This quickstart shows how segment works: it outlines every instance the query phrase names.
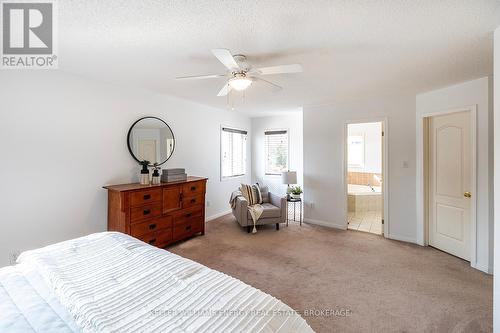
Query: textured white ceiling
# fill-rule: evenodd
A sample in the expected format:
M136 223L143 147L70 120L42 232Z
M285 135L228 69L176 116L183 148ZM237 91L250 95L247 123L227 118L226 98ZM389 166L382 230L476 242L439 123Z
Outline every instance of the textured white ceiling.
M227 48L236 53L245 54L253 65L258 66L298 63L303 65L304 73L266 77L285 88L277 92L259 83L254 84L244 96L234 96L237 109L258 116L264 112L294 109L298 107L404 92L415 93L478 77L492 74L493 29L500 24L500 0L412 0L361 1L357 0L334 1L306 0L231 1L199 0L139 1L65 0L59 2L59 69L110 82L158 91L221 108L227 107L227 98L215 96L224 83L223 79L192 81L175 81L175 76L220 73L224 73L224 68L210 53L211 48Z

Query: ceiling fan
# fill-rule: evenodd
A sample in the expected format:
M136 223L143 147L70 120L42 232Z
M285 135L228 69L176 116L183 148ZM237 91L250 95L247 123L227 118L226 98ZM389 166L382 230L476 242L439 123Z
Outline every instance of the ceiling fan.
M217 95L218 96L225 96L232 90L243 91L250 87L253 82L259 81L270 85L279 89L283 89L280 86L262 78L259 76L267 75L293 73L297 73L302 72L302 66L299 64L283 65L267 67L255 68L248 64L244 55L232 55L228 49L212 49L212 54L229 70L224 74L218 74L191 76L176 77L176 79L205 79L220 78L224 77L229 78Z

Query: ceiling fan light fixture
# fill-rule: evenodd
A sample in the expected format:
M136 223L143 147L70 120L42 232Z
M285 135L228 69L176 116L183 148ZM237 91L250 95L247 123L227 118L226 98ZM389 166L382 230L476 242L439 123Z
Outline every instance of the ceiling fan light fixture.
M240 77L235 77L229 80L228 84L230 85L232 89L239 91L242 91L246 89L252 84L252 80L251 79L244 76Z

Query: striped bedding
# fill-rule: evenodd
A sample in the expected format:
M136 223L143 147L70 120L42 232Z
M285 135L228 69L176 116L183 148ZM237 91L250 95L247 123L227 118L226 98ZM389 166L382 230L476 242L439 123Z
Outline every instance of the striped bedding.
M105 232L71 240L21 254L15 267L29 267L37 272L66 312L70 314L75 325L81 332L313 332L303 318L279 300L236 279L164 250L156 248L121 233ZM67 328L60 332L75 331L72 320ZM5 302L0 293L0 302Z
M18 265L5 267L0 269L0 332L5 332L22 333L27 332L50 333L54 332L65 333L81 332L72 318L72 317L60 303L52 292L48 289L41 276L33 269L27 265L21 264Z

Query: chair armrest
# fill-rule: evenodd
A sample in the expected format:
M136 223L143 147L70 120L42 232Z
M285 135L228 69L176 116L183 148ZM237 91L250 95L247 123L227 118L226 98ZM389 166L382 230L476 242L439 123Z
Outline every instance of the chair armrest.
M236 199L236 201L235 216L239 223L243 226L247 225L247 223L248 201L242 196L241 196Z
M269 195L270 203L275 206L279 208L287 207L286 206L286 197L282 197L272 193L269 193Z
M287 211L287 201L286 197L283 196L283 197L270 193L269 194L270 203L280 209L281 213L280 220L281 218L281 223L284 223L286 221Z

